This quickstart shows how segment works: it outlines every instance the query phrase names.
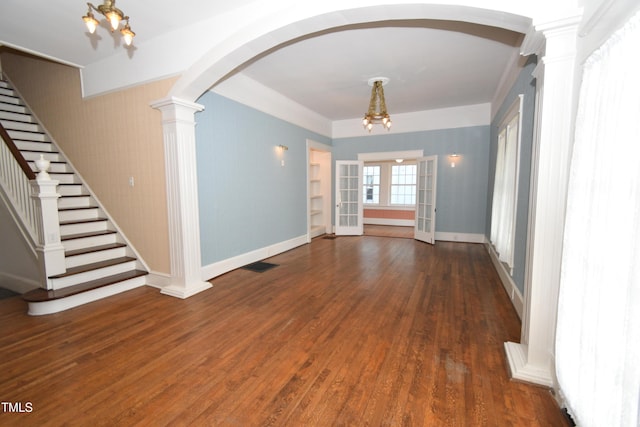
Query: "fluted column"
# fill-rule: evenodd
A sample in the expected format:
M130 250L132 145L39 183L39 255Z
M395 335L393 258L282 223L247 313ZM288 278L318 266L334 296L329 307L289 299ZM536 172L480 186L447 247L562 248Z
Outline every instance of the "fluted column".
M171 283L162 289L162 293L181 298L186 298L211 287L210 283L201 280L201 258L197 178L196 170L195 125L194 113L204 110L204 106L172 97L155 102L151 106L161 111L162 115L167 195L171 270Z
M573 138L572 131L576 64L577 32L580 19L579 15L535 26L536 33L530 40L542 36L532 43L537 48L532 53L543 54L541 62L534 73L537 83L536 125L534 163L532 167L532 208L529 223L529 239L525 302L520 343L505 342L505 349L513 378L551 387L556 386L555 371L555 336L564 224L571 149Z

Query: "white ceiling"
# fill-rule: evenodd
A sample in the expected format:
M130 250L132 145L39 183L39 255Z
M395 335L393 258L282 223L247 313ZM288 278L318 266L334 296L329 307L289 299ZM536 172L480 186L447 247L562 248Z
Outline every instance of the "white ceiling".
M381 22L366 25L350 26L316 34L275 49L245 65L240 72L332 121L358 117L366 111L370 93L367 81L370 77L385 76L391 80L384 88L390 114L491 102L505 69L518 50L523 34L497 28L451 21L410 20ZM31 0L1 0L0 5L0 43L44 55L81 66L88 66L123 51L119 40L102 27L93 37L88 34L81 19L86 12L85 2L75 0L59 0L39 3L36 10ZM149 41L231 9L251 5L251 0L190 0L177 4L166 0L122 0L116 5L131 17L130 24L136 33L134 55Z

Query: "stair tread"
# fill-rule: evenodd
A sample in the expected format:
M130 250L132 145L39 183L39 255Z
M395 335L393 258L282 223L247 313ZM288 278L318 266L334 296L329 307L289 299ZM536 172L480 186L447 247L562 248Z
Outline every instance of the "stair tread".
M116 231L112 230L101 230L103 231L95 232L81 233L69 235L65 235L61 236L61 241L63 241L83 238L94 237L110 234L116 234Z
M82 283L77 285L55 290L36 289L23 294L23 299L28 302L44 302L63 298L114 284L123 281L146 275L149 273L142 270L133 270L126 272L98 279Z
M98 207L96 206L82 206L80 207L59 207L58 210L60 212L74 211L85 210L98 209Z
M59 225L65 225L82 224L107 221L107 218L106 218L98 217L100 218L80 219L64 221L59 221Z
M74 275L106 267L108 267L136 260L136 258L126 256L122 257L106 260L70 268L68 268L66 272L61 274L48 277L51 279L57 279Z
M78 249L65 252L65 256L67 257L85 254L90 253L98 252L111 249L116 249L126 247L127 245L123 243L112 243L108 244Z

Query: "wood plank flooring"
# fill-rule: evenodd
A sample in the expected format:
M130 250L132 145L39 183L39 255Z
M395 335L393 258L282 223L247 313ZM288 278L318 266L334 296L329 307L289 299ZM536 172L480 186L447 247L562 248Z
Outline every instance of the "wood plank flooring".
M239 269L211 281L215 287L185 300L164 296L156 289L144 287L56 315L28 317L25 303L18 297L0 300L0 401L31 403L31 413L0 412L1 426L184 426L567 426L549 390L509 380L502 342L519 340L520 324L482 245L439 242L434 246L408 239L363 236L314 239L312 243L266 260L280 265L262 274Z
M390 237L403 238L407 238L414 239L414 227L402 226L377 225L369 224L365 224L363 228L364 228L364 235L367 236Z

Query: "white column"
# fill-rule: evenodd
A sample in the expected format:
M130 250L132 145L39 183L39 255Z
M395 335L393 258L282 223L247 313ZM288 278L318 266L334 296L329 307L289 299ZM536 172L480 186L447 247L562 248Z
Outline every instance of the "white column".
M194 113L204 110L204 106L172 97L155 102L151 106L162 111L168 212L171 271L171 283L162 289L162 293L181 298L186 298L211 287L210 283L201 280L201 257L197 178L196 169L195 124Z
M573 139L574 78L576 71L576 56L577 32L580 16L534 26L544 37L544 55L536 72L539 89L534 146L534 166L532 170L532 192L529 225L528 267L525 282L525 304L520 343L506 342L505 349L513 378L551 387L555 387L555 335L564 224L571 150Z

